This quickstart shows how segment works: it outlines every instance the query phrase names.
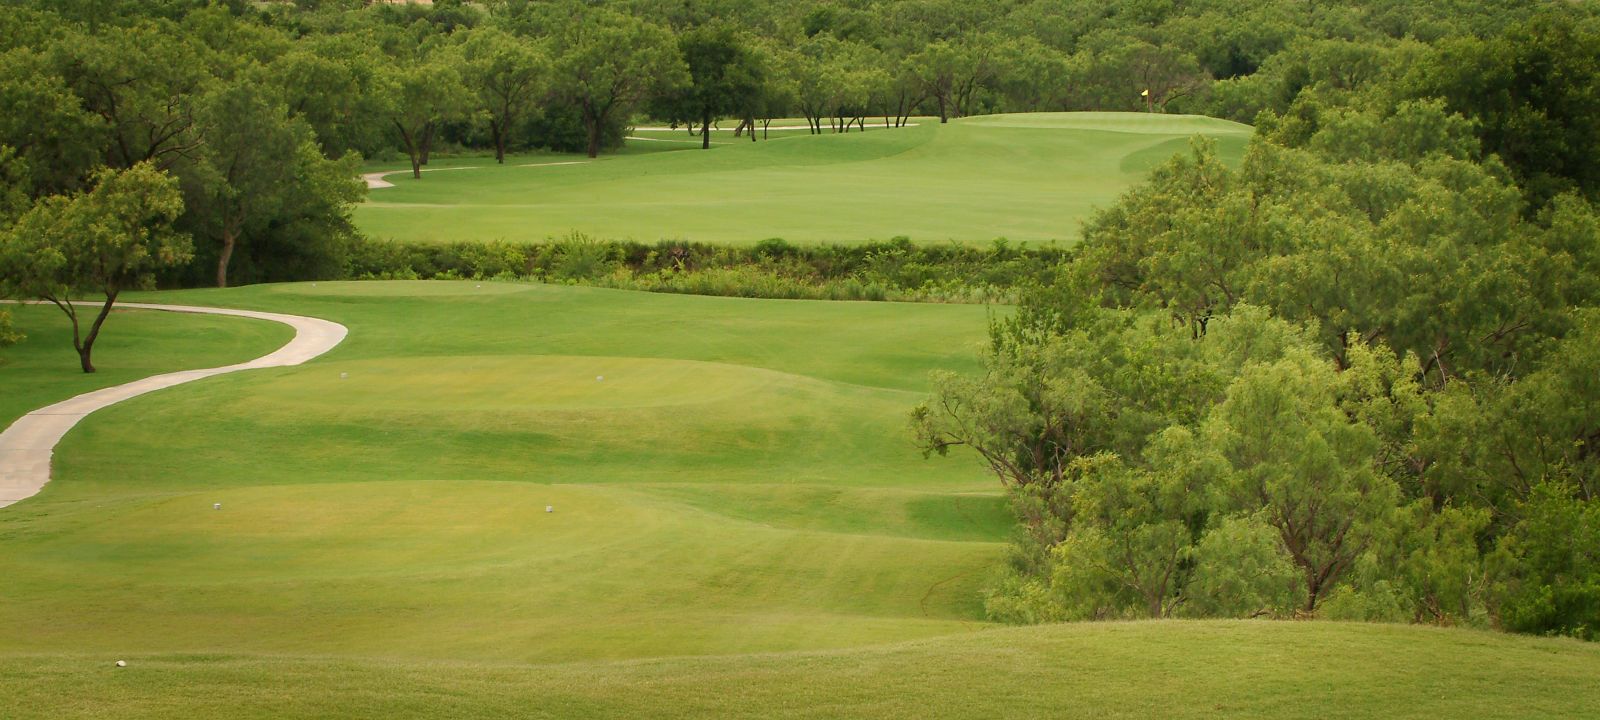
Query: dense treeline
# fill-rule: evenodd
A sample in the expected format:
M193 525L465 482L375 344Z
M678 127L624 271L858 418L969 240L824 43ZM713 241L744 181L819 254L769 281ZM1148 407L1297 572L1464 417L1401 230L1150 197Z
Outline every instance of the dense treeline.
M1021 525L1013 560L988 597L992 616L1012 621L1143 616L1304 616L1480 625L1593 639L1600 633L1600 225L1591 168L1577 159L1594 153L1600 30L1553 14L1512 24L1485 38L1451 38L1401 64L1378 63L1359 81L1334 73L1312 76L1289 103L1258 115L1258 135L1239 168L1229 168L1202 142L1087 223L1084 241L1053 282L1025 297L1017 316L994 325L983 377L942 377L937 394L914 414L918 433L930 453L972 447L1011 489Z

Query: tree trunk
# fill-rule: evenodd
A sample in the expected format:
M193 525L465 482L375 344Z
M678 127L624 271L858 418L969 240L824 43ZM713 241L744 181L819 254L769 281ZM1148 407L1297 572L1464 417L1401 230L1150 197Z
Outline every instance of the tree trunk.
M421 135L420 148L420 165L428 165L429 159L431 152L431 145L435 130L434 124L430 122L425 126Z
M237 234L230 229L224 228L223 233L223 245L219 257L217 271L217 288L226 288L229 264L236 245Z
M496 160L498 164L503 164L505 155L505 138L501 128L501 124L497 121L491 120L490 124L492 136L496 151Z
M74 343L79 355L83 373L92 373L96 372L91 360L92 348L104 323L112 308L118 293L112 292L107 295L107 299L93 322L87 335L80 341L77 335L76 318L74 318Z
M410 160L414 179L420 179L420 165L417 150L417 144L413 135L402 125L397 121L393 121L401 136Z
M587 133L587 156L592 159L598 157L600 146L600 122L598 118L591 119L586 117L585 121Z
M710 137L711 117L708 115L702 118L701 132L702 140L702 149L709 149L710 145Z

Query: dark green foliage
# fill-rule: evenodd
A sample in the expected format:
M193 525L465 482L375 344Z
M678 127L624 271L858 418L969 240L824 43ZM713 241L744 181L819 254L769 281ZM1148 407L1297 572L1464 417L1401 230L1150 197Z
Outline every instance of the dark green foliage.
M1600 170L1594 159L1600 156L1600 30L1575 24L1570 16L1549 14L1509 28L1489 39L1455 38L1442 42L1430 60L1415 67L1406 77L1405 91L1418 96L1443 98L1447 108L1475 121L1484 153L1496 154L1511 168L1536 208L1561 193L1576 190L1591 200L1600 200Z
M1554 13L1477 39L1373 48L1346 41L1312 41L1263 64L1261 75L1224 84L1260 106L1257 139L1238 168L1225 166L1204 143L1155 171L1148 182L1087 223L1082 244L1050 284L1025 292L1017 315L995 324L983 377L941 379L937 394L912 416L921 441L931 453L963 445L977 451L1011 492L1021 526L1013 561L987 597L991 616L1010 621L1147 616L1280 616L1492 625L1515 631L1593 638L1600 623L1600 413L1599 223L1587 183L1593 168L1564 153L1587 143L1593 117L1567 118L1594 93L1592 30Z

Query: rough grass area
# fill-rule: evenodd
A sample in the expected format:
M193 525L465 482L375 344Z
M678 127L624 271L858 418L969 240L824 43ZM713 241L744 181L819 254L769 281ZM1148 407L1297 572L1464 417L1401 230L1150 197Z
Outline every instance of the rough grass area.
M1306 622L1205 621L1086 624L997 630L862 649L720 657L535 665L420 662L390 659L263 657L230 655L128 656L129 667L116 669L109 655L0 656L0 707L9 718L405 718L444 717L511 718L636 717L669 718L1065 718L1575 718L1600 716L1600 647L1579 642L1418 627Z
M433 168L473 168L427 174L419 181L402 174L387 177L397 187L374 190L357 213L358 225L373 237L438 242L477 240L541 241L577 230L596 237L654 242L665 238L742 245L777 236L798 243L855 243L904 235L919 243L950 241L982 244L1002 236L1014 242L1071 244L1078 237L1080 221L1143 178L1150 168L1184 149L1195 134L1215 138L1225 158L1239 158L1251 132L1250 127L1212 118L1131 113L1042 113L966 118L942 126L935 121L896 130L868 124L867 132L813 136L795 130L761 143L734 141L726 131L713 137L724 144L703 152L681 132L640 132L632 151L578 164L551 164L575 159L547 154L513 158L497 167L491 158L458 158L436 161Z

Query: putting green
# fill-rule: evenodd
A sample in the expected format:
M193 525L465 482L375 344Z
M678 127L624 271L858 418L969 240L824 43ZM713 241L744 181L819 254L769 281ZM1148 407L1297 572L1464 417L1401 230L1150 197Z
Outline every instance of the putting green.
M869 126L866 132L821 135L791 134L766 142L731 142L704 152L696 148L620 154L577 165L549 166L550 155L529 163L513 157L502 166L478 157L439 160L436 168L473 166L470 170L427 174L422 180L390 175L397 187L374 190L356 213L357 224L372 237L425 242L476 240L540 241L578 231L603 238L654 242L663 238L743 245L774 236L801 243L832 242L850 244L905 235L918 242L986 243L998 237L1037 244L1076 241L1080 221L1143 178L1152 166L1185 149L1194 135L1214 138L1224 158L1240 158L1252 131L1248 126L1205 117L1119 113L1046 113L976 117L896 129ZM680 140L680 133L646 133L657 140ZM631 141L638 144L679 148L671 142Z

